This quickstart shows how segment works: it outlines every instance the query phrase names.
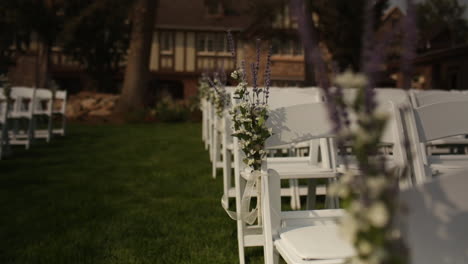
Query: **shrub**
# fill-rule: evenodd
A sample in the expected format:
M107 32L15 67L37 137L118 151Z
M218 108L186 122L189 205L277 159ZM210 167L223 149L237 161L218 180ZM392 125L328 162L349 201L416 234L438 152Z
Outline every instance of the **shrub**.
M184 122L188 120L190 116L190 110L188 106L183 102L176 102L169 96L164 96L156 105L155 111L156 117L159 121L166 122Z

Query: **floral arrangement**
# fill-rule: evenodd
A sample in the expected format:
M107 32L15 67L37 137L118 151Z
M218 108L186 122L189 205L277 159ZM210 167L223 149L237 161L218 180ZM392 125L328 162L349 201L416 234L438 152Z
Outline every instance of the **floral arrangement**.
M251 64L252 76L252 89L248 88L247 76L244 61L240 67L232 72L231 76L238 84L234 92L234 97L239 103L233 106L230 112L233 123L233 135L239 139L240 146L246 157L243 161L255 171L260 170L262 161L265 157L266 153L264 149L265 142L271 135L271 129L267 129L266 122L268 118L268 104L270 81L271 53L271 49L269 50L266 64L265 77L265 85L263 88L258 86L258 74L260 63L260 40L257 40L257 51L256 62ZM233 43L232 39L228 42Z
M205 99L208 101L210 101L210 99L213 93L209 83L207 74L206 73L202 73L201 77L199 78L198 83L199 95L201 99Z
M379 143L384 132L387 117L372 110L375 105L372 101L373 92L368 86L367 78L363 75L347 72L337 76L334 84L341 89L354 88L359 89L356 98L349 103L340 98L336 98L343 111L353 111L357 118L357 127L352 130L349 126L339 135L343 139L352 142L352 147L360 170L359 174L348 169L338 182L331 186L331 193L341 198L342 205L348 212L341 223L344 236L355 246L356 256L349 261L354 264L376 264L385 263L400 264L407 263L404 244L401 239L398 223L403 207L398 198L400 171L386 168L384 156L378 155L379 149ZM400 254L393 254L397 250Z
M221 73L215 72L214 71L213 78L214 79L207 78L207 80L210 86L214 92L210 95L210 98L212 103L215 107L216 111L216 114L221 118L224 110L227 105L228 105L229 101L229 96L226 91L225 87L226 83L226 76L224 70L221 70Z

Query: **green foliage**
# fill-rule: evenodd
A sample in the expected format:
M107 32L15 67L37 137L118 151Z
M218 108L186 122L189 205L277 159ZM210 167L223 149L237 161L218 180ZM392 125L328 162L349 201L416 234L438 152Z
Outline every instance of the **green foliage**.
M114 76L119 69L119 65L125 58L129 40L129 34L130 23L128 19L128 11L135 0L122 0L116 1L108 0L86 1L76 0L59 1L39 0L17 0L13 1L0 1L0 67L4 68L13 62L13 54L9 49L13 44L19 52L25 51L31 43L31 37L34 33L40 42L46 45L50 49L53 45L62 48L64 52L82 64L89 75L105 93L115 86Z
M433 35L435 31L447 29L449 32L451 45L466 43L468 40L468 22L464 17L466 6L460 3L456 0L427 0L417 4L417 19L418 25L422 39L428 40Z
M184 122L189 120L191 111L189 106L182 102L176 102L169 96L165 96L157 103L155 109L156 113L156 117L159 121L166 122Z
M95 1L89 0L85 1L77 0L72 1L68 1L65 10L66 20L63 31L60 37L61 46L64 48L64 52L68 54L85 66L86 71L92 79L96 81L96 85L99 90L103 92L110 92L115 91L116 83L114 78L120 68L120 63L126 58L129 41L130 24L128 20L128 10L131 6L132 1L127 0L121 1L119 5L113 1L105 0Z
M256 88L249 92L247 86L244 70L237 69L230 75L233 79L239 82L234 93L234 98L240 101L238 104L233 106L230 112L233 124L233 136L238 138L240 147L246 156L243 162L254 170L260 170L261 164L267 153L264 149L265 141L272 135L271 128L266 127L266 122L269 112L267 102L268 91L267 88ZM263 101L259 101L263 96Z
M367 0L355 0L351 1L347 0L309 0L311 5L311 11L317 13L319 17L317 28L319 39L325 43L333 55L333 59L337 62L339 67L343 70L349 68L359 72L361 65L361 51L363 44L363 40L364 24L366 15L365 8ZM374 22L374 30L378 28L383 13L388 6L388 0L380 0L375 2L373 10Z

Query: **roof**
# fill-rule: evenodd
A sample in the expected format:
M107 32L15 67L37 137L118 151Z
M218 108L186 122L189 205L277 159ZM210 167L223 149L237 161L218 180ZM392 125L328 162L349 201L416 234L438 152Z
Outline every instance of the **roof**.
M435 61L439 61L447 59L456 58L460 59L461 58L468 58L468 45L464 44L456 47L443 49L429 52L422 54L416 57L414 61L415 63L420 65L421 64L434 63Z
M400 17L404 15L400 8L396 6L390 9L385 12L382 18L382 22L384 22L391 18L394 13L395 13Z
M176 29L220 31L230 30L241 31L248 27L252 21L247 12L244 11L248 8L248 0L219 0L219 2L223 2L223 6L225 9L224 15L217 16L209 15L207 11L206 4L204 4L210 0L160 0L157 12L155 27L161 29Z

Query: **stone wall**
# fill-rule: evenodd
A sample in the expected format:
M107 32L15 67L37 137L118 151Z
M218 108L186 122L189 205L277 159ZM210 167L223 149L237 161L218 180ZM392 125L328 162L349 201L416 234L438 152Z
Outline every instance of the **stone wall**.
M111 117L115 106L120 95L89 92L81 92L77 94L71 95L68 99L66 112L68 118L75 120L101 119L105 119Z

